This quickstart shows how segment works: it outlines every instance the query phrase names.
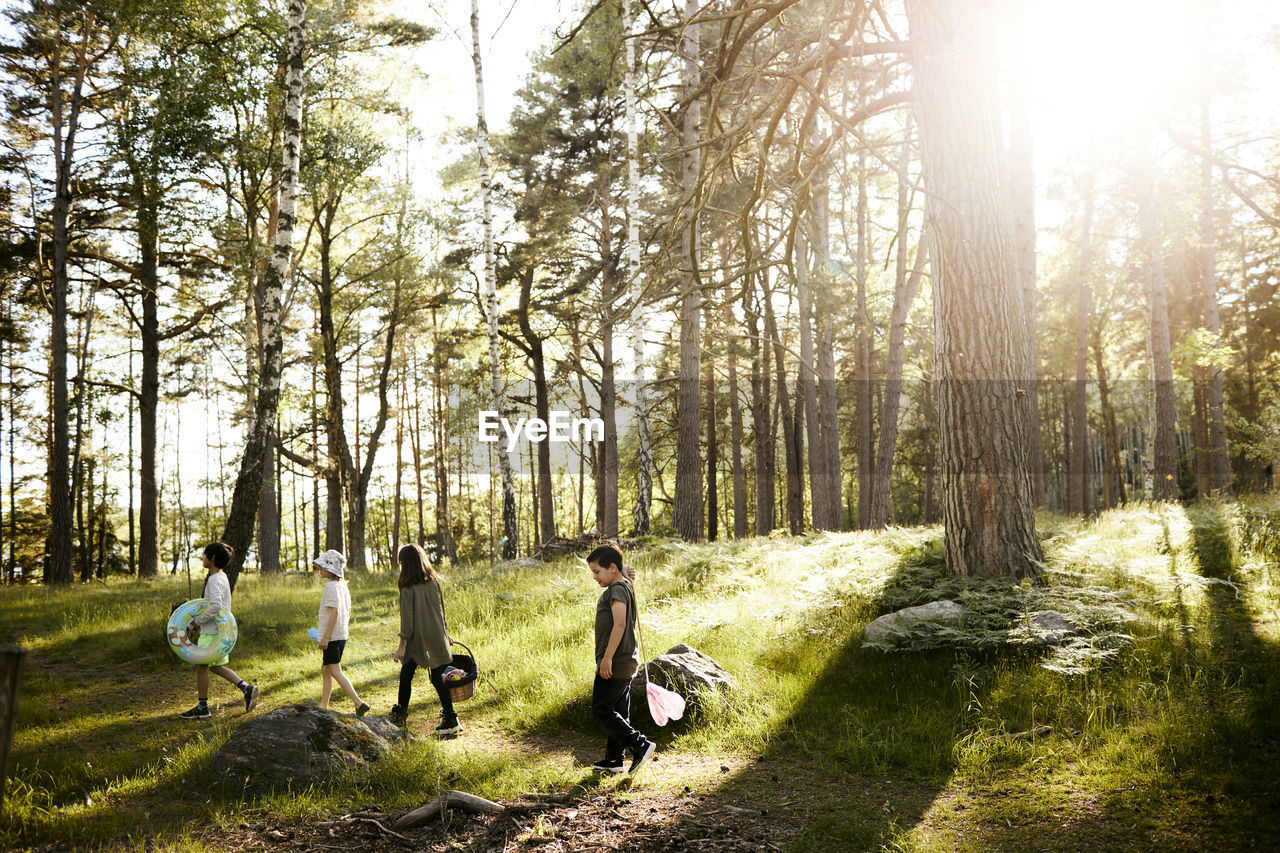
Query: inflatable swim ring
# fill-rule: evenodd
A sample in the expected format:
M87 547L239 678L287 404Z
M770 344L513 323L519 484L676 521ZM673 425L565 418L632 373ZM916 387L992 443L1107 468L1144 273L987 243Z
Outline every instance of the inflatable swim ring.
M194 664L206 664L219 659L230 652L237 640L237 626L234 616L227 610L223 610L213 617L211 621L202 627L202 633L208 634L210 624L217 629L216 641L209 645L199 646L192 642L187 633L190 623L209 603L208 599L198 598L185 602L173 611L167 623L167 636L170 647L182 660Z

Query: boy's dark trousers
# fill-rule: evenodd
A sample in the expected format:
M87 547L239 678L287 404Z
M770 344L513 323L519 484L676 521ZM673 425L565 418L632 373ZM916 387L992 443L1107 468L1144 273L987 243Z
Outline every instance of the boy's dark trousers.
M592 711L594 718L607 734L606 760L616 760L624 758L624 750L630 747L633 751L647 744L647 739L629 723L630 689L633 676L607 679L602 678L597 670L593 686Z

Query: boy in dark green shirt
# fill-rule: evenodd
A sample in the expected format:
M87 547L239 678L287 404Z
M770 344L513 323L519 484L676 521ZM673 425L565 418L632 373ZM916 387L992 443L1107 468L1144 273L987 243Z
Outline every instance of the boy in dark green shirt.
M629 720L630 686L639 664L636 637L636 611L634 591L622 572L622 557L617 548L605 544L592 551L587 560L595 581L605 589L597 604L595 623L595 656L597 668L593 685L592 714L608 736L605 758L592 766L596 771L618 773L624 770L624 750L630 749L634 757L627 772L635 772L654 752L657 746L632 727Z

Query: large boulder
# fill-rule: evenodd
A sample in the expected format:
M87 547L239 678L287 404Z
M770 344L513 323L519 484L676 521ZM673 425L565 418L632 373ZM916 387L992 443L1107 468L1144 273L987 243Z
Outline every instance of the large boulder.
M1028 626L1035 641L1038 645L1055 646L1061 645L1071 638L1079 636L1082 632L1079 626L1071 620L1056 611L1042 611L1028 618Z
M687 701L686 717L714 694L728 692L736 687L736 679L709 656L681 642L664 654L649 661L647 667L648 677L654 684L677 692ZM631 694L632 718L651 723L646 696L643 666L632 683Z
M942 600L902 609L875 619L864 630L864 643L875 647L886 648L892 647L900 639L925 626L954 623L964 617L968 611L961 605L951 600Z
M304 787L347 769L364 769L389 750L392 742L405 738L405 733L384 717L358 718L326 711L314 706L293 704L278 708L242 724L213 756L211 768L229 784L247 793L262 793L278 787Z

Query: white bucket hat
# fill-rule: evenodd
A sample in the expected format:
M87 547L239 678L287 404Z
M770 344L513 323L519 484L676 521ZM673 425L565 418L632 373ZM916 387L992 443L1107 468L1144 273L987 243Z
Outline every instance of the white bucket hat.
M320 568L328 571L339 578L344 578L344 569L346 561L345 557L341 552L331 549L323 553L313 561L314 565Z

